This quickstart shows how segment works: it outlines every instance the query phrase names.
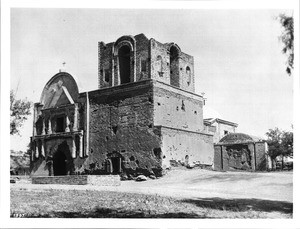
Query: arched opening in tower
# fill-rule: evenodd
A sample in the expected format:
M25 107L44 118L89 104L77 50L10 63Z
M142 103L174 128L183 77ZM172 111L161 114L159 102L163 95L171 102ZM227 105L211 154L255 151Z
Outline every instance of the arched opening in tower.
M170 84L173 86L179 87L179 50L174 46L173 45L170 49Z
M129 46L125 45L118 50L119 64L120 83L121 84L129 83L130 81L130 71L131 73L130 64L130 50Z

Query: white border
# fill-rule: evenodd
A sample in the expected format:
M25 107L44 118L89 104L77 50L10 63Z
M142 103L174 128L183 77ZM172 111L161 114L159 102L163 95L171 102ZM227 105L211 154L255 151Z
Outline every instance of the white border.
M1 228L5 227L10 228L41 228L45 227L58 228L165 228L295 228L300 227L300 220L296 217L300 215L298 194L300 194L298 176L294 176L294 212L294 219L286 220L243 220L239 219L229 220L189 219L188 220L180 219L92 219L9 219L9 205L10 201L9 194L9 155L10 150L9 129L8 125L9 115L10 65L10 8L15 7L38 8L111 8L162 9L293 9L295 20L295 50L294 91L294 104L299 104L299 36L299 2L296 0L281 0L231 1L222 0L216 1L212 0L194 1L104 1L106 2L89 0L79 1L56 0L52 1L24 0L3 0L1 8L1 94L1 152L0 156L1 170L1 195L0 204L1 208L0 217ZM295 141L295 164L294 174L299 174L298 160L299 142ZM294 125L295 139L299 139L299 119L294 118ZM294 106L294 117L300 117L299 105Z

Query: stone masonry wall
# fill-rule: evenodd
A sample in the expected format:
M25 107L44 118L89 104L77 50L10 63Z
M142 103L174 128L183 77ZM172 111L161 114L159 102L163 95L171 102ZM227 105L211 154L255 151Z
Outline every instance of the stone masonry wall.
M32 183L35 184L54 184L75 185L86 185L105 186L118 186L121 184L119 175L103 175L99 176L95 175L92 176L88 175L72 175L70 176L46 176L32 177Z
M155 149L160 147L161 142L159 130L153 126L153 93L151 81L143 81L133 84L123 85L109 89L94 91L89 93L90 103L90 147L89 156L82 166L82 169L87 169L92 166L94 170L105 170L105 161L111 154L116 153L122 157L122 170L129 171L145 170L152 171L159 170L161 166L161 159L154 154Z
M118 58L114 54L114 48L115 42L110 43L106 44L103 42L99 42L98 47L98 76L99 88L104 88L118 85L120 84L119 79L119 73ZM147 37L143 34L139 34L134 37L136 44L135 51L131 51L136 56L133 56L132 60L134 63L131 67L135 68L135 81L140 81L149 78L150 72L150 62L149 45L149 41ZM132 39L128 37L128 42L132 43ZM124 40L127 40L125 37ZM130 70L133 72L133 69Z
M134 46L135 50L130 52L132 56L131 59L131 75L135 74L135 81L139 81L151 78L163 82L167 84L171 84L170 79L170 67L171 69L170 57L169 44L163 44L153 39L148 39L144 34L140 34L133 37L128 36L128 40L125 35L121 40L126 40ZM117 54L114 54L116 47L113 47L117 44L113 42L106 44L103 42L99 42L98 47L98 84L99 88L104 88L119 85L119 73L118 58ZM176 64L176 71L178 82L171 82L175 86L188 91L193 92L195 91L194 80L194 62L193 57L180 51L180 54L177 61L172 64ZM134 82L132 78L130 82ZM132 38L135 42L133 43Z
M99 42L98 47L98 88L104 88L112 86L112 76L114 68L112 65L112 51L113 43L110 43L106 45L104 42ZM107 80L105 82L105 78L109 80Z

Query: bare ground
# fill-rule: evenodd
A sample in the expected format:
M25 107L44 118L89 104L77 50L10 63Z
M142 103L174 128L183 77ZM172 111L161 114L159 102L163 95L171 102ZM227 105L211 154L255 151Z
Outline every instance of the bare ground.
M22 203L32 193L41 193L58 190L67 190L62 192L65 198L70 190L87 193L86 190L89 190L97 196L98 194L119 196L126 195L123 205L117 208L122 212L119 214L112 214L112 217L121 217L122 213L125 217L130 217L135 215L137 209L131 209L134 213L124 213L127 207L132 202L127 199L136 199L138 203L140 199L148 199L148 204L142 205L151 213L155 208L160 209L159 203L165 203L164 206L171 205L165 211L161 210L159 214L152 214L139 217L162 217L166 216L173 217L181 217L175 212L187 213L186 217L211 218L291 218L293 206L292 202L293 198L292 172L253 173L245 172L219 172L197 169L174 169L162 178L154 180L149 180L144 182L126 181L121 182L121 186L113 187L105 187L85 185L49 185L11 184L12 194L12 212L18 212L18 205L26 209L27 203ZM109 204L100 203L107 206L105 212L110 212L115 207L110 201ZM139 209L145 209L138 204L133 204ZM98 214L89 217L99 217L104 215ZM149 209L145 205L154 206ZM81 215L79 213L78 217L86 217ZM35 196L28 199L34 200ZM57 193L53 195L59 198ZM171 211L174 214L168 215ZM19 194L21 189L22 195ZM182 207L187 210L183 211ZM143 210L141 214L145 214Z

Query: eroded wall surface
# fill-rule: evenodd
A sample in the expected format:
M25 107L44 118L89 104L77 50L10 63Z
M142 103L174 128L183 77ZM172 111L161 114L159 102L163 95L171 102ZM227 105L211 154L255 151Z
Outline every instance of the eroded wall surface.
M89 157L83 166L88 168L90 164L95 164L95 170L105 170L105 163L109 158L118 156L122 158L122 170L130 171L133 170L147 170L152 171L159 170L161 166L161 157L155 155L155 151L160 148L161 143L160 132L153 124L153 93L151 81L144 81L139 83L124 85L108 90L100 90L89 93L90 105L90 122L89 143L90 141Z
M203 124L203 98L199 96L170 86L159 82L154 82L154 125L160 126L164 126L184 130L191 131L200 132L204 129Z
M231 169L245 170L252 171L264 171L268 169L267 164L267 159L266 142L256 142L254 143L236 144L218 145L220 144L214 145L214 169L220 171L222 170L227 171Z
M212 165L214 156L213 141L212 135L208 135L200 133L175 129L170 128L162 127L162 140L163 162L163 168L170 167L170 162L173 161L180 162L184 164L191 164Z

